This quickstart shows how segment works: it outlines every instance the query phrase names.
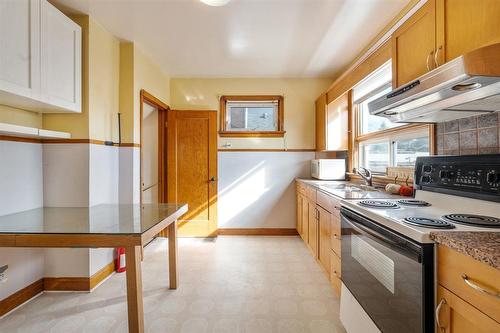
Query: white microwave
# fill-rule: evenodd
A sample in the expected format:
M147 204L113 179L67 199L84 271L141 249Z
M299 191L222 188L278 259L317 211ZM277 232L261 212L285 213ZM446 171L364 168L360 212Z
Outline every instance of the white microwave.
M311 161L311 176L314 178L324 180L345 180L346 167L345 164L346 163L344 159L316 159Z

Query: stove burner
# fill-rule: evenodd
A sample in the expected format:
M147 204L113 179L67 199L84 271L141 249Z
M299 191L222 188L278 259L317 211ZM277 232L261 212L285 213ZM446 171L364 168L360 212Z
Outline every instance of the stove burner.
M413 225L421 227L429 228L444 229L451 229L455 228L455 226L449 222L438 219L427 218L423 217L408 217L404 219L403 218L403 222Z
M498 218L486 216L467 214L450 214L448 215L444 215L442 218L451 222L466 225L474 226L478 226L490 228L500 228L500 219Z
M360 205L371 208L394 209L399 207L396 203L387 201L373 200L364 200L359 202Z
M427 202L421 200L411 199L402 199L398 200L398 203L405 206L420 207L430 206L431 205Z

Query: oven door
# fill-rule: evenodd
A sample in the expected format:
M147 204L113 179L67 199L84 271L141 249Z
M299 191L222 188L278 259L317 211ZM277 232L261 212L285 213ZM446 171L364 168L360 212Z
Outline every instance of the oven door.
M432 332L434 328L433 317L433 245L416 243L352 211L342 208L341 212L342 228L342 236L341 249L342 253L341 270L342 281L379 329L385 333L413 333Z

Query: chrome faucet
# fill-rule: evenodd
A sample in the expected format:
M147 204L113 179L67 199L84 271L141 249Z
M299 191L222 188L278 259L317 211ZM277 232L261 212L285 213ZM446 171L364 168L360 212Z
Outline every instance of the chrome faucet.
M372 186L373 183L371 182L373 181L372 176L372 172L368 169L362 167L358 167L356 170L356 173L362 177L365 182L366 185L371 186Z

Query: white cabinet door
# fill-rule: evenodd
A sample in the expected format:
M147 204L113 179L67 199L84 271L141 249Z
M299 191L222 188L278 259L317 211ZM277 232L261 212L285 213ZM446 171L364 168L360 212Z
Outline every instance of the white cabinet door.
M67 111L81 112L81 27L74 22L45 0L41 0L41 87L42 99L44 102L61 109L62 112Z
M39 0L0 0L0 95L3 102L7 102L17 95L19 96L37 99L39 97L40 77L40 69L39 46L40 38L39 33L40 15L40 4Z

